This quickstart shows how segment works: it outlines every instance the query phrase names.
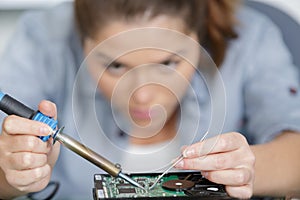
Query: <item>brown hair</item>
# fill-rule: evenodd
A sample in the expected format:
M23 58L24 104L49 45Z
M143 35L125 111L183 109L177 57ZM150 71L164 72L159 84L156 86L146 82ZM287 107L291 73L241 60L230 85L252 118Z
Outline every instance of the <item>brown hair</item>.
M152 18L158 15L163 14L174 16L180 16L186 24L188 29L197 32L200 41L204 48L208 50L217 66L221 65L224 59L228 41L228 40L238 37L233 27L236 23L235 14L235 10L238 0L75 0L75 16L79 31L82 38L90 37L93 38L101 26L103 26L111 20L119 20L120 18L124 20L136 20L147 11L151 11L149 18Z

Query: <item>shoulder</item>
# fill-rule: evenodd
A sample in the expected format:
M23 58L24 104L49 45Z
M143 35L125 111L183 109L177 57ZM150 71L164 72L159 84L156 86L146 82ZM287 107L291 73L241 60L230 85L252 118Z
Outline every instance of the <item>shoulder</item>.
M267 56L264 58L269 58L277 54L274 50L274 48L281 51L282 55L288 54L287 50L286 45L283 40L282 34L280 30L276 24L267 16L261 12L254 9L245 4L241 5L236 14L236 18L238 19L238 23L235 28L235 29L238 34L238 38L230 41L229 46L227 50L227 56L225 60L227 64L232 64L232 62L236 63L236 67L241 67L247 70L253 67L254 64L259 60L258 57ZM252 67L248 66L252 65Z
M80 66L82 58L81 45L80 40L75 29L73 13L73 4L68 2L49 9L29 11L23 14L1 58L0 79L0 84L2 88L12 88L12 84L15 91L23 91L19 88L35 88L37 94L41 96L46 94L47 96L39 99L47 98L51 100L56 99L63 99L58 101L63 102L66 88L72 88L74 78ZM51 80L51 84L43 84L43 88L39 86L46 80ZM24 91L24 97L27 97L31 101L32 97ZM26 76L26 81L23 80Z
M279 29L269 17L263 13L253 8L246 4L243 4L239 9L236 15L236 16L238 20L238 24L236 27L236 29L239 35L239 37L243 38L247 37L249 39L253 39L253 40L257 39L266 33L266 30L272 30L273 33L279 32Z
M65 2L49 9L37 10L26 12L21 18L19 24L11 42L13 47L21 46L28 51L38 54L43 61L42 63L46 69L57 70L61 70L74 63L76 70L82 59L82 48L80 38L76 28L74 17L73 4L72 2ZM28 59L32 59L25 54L22 56Z
M224 62L221 69L226 76L230 81L232 78L232 72L234 71L236 76L241 80L242 84L247 84L247 80L251 79L265 71L266 73L272 71L285 71L286 74L290 70L294 70L294 67L292 63L292 58L289 50L283 38L282 32L276 24L265 14L252 8L245 4L240 6L240 7L236 14L239 23L235 27L239 37L235 40L231 40L229 44Z
M253 8L246 3L242 3L244 4L241 4L237 11L236 15L239 21L240 21L244 24L248 24L252 22L255 24L268 21L268 17L266 15L259 11Z
M37 41L41 40L42 42L46 42L43 40L49 40L60 42L66 39L75 28L74 23L75 25L73 14L73 3L67 2L54 7L49 9L29 11L24 13L20 20L19 25L19 31L24 31L29 38Z

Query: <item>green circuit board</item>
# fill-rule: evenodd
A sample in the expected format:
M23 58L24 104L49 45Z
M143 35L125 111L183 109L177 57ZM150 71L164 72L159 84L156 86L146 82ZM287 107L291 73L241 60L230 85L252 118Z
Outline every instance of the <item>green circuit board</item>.
M96 174L94 177L94 187L93 192L95 200L110 199L110 200L119 199L150 199L148 198L165 199L173 198L180 199L192 199L192 197L198 197L193 199L196 199L201 196L202 197L216 197L216 199L227 199L228 197L223 186L210 182L202 177L203 176L199 173L170 173L165 175L157 184L153 189L149 190L159 175L154 173L150 174L134 174L128 175L133 179L145 188L145 190L133 186L127 182L120 178L116 178L106 174Z
M163 182L171 180L175 180L179 177L175 175L171 175L173 176L163 177L161 180L152 190L148 190L155 181L157 177L155 176L132 176L133 179L143 186L146 190L132 186L132 185L126 182L122 179L109 176L105 177L101 177L102 181L103 191L98 191L99 195L97 196L101 196L105 198L125 198L148 197L155 197L174 196L172 197L181 196L186 196L184 192L182 191L173 191L167 190L162 187L161 186Z

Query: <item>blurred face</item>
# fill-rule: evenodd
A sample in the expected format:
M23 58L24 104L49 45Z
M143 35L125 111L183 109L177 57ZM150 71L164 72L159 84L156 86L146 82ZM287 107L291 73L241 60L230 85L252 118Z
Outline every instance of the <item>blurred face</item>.
M175 114L178 109L180 100L185 93L192 76L195 72L195 68L192 64L196 65L199 58L199 49L195 48L190 45L192 39L197 41L196 34L187 30L181 20L173 17L163 16L159 16L147 21L141 20L132 22L118 21L113 21L99 31L95 39L86 39L84 42L84 50L87 57L87 63L89 71L94 79L98 83L98 87L103 95L112 103L112 106L126 116L134 126L148 129L152 131L161 129L170 118Z

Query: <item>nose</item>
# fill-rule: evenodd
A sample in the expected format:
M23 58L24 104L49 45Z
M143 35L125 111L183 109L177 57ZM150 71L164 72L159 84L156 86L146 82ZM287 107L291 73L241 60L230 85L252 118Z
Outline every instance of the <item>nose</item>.
M153 97L152 90L150 85L146 85L142 86L138 88L133 92L132 97L133 102L137 104L147 104L151 101Z

